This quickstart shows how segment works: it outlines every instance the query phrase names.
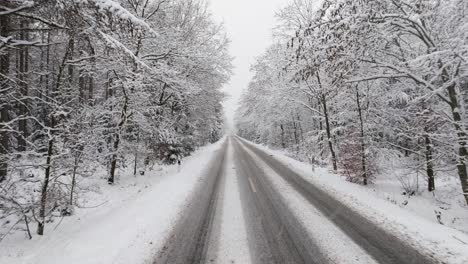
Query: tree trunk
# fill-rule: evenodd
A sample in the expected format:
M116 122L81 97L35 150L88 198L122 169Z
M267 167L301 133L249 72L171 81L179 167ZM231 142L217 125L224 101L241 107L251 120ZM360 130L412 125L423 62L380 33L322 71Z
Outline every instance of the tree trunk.
M5 128L3 124L9 121L8 107L9 103L7 97L8 89L10 85L8 80L1 76L8 76L10 63L9 53L7 49L5 52L0 53L0 90L5 91L0 94L0 183L6 179L8 167L7 156L9 152L9 143L10 139L9 134L5 131L1 131ZM9 26L9 16L0 16L0 36L8 36Z
M136 149L134 157L134 166L133 175L136 176L137 172L138 156L138 150Z
M302 123L299 113L297 113L298 127L299 127L300 137L301 142L302 142L306 141L304 139L304 132L302 127Z
M318 71L316 75L320 87L322 88L322 92L320 100L321 100L325 121L326 129L328 144L330 152L332 159L333 169L336 173L337 169L337 164L336 153L335 153L332 141L331 128L328 111L326 97L324 92L323 89Z
M50 137L48 143L48 149L47 154L45 174L44 181L42 185L41 196L41 201L39 213L39 218L37 230L37 235L43 235L44 233L45 219L46 211L47 195L49 182L51 174L52 162L52 158L54 146L54 130L57 125L56 122L53 111L50 114L50 122L49 126L50 132ZM73 44L73 38L71 35L61 64L58 70L55 88L55 91L51 91L51 98L54 98L54 94L57 92L60 92L61 82L64 70L70 49Z
M20 91L19 116L26 117L28 113L28 100L26 99L29 93L27 76L28 76L29 49L26 45L18 50L19 61L18 70L18 77L21 81L20 86ZM17 138L18 146L19 151L26 151L26 139L28 136L27 119L23 118L19 120L19 133ZM29 37L27 32L23 30L20 34L20 39L23 40L28 41ZM22 28L27 28L28 24L26 20L22 20L21 25Z
M121 115L121 120L117 128L117 132L115 135L115 140L113 146L113 151L114 151L111 158L111 163L110 174L108 180L108 184L113 184L115 181L115 174L117 161L119 145L120 145L120 134L125 123L127 118L128 102L128 97L126 93L124 86L123 88L124 98L125 98L123 107Z
M115 181L115 174L117 162L117 156L118 158L117 152L119 148L120 140L120 132L117 132L115 136L116 136L113 146L113 150L114 152L112 155L111 159L111 163L110 174L108 180L108 184L112 185Z
M281 144L283 149L287 148L286 147L285 140L284 136L285 137L284 127L283 124L280 124L281 134Z
M462 118L460 112L460 100L459 96L456 91L456 85L452 85L448 87L448 92L450 100L450 105L454 121L453 123L457 134L458 156L459 154L457 168L461 184L463 194L465 198L466 203L468 204L468 174L466 166L468 156L467 145L467 135L463 128L462 122Z
M365 150L366 152L365 145L365 137L364 126L362 110L359 91L357 85L356 87L356 99L357 105L360 124L360 132L361 152L361 161L362 171L363 185L367 185L368 183L368 176L366 163L366 159Z
M93 75L91 74L89 74L87 78L88 82L88 104L92 106L94 105L94 82ZM87 41L90 54L92 57L91 61L92 65L91 70L92 68L92 73L96 72L96 60L94 56L96 55L95 50L89 37L90 36L85 36L85 38Z
M337 171L337 161L336 156L332 142L331 129L328 112L327 108L326 99L324 95L322 95L322 100L324 112L326 128L327 137L329 149L332 157L333 169L335 171Z
M432 143L430 138L428 134L423 137L425 138L426 154L426 169L428 180L428 191L431 192L435 190L434 168L433 163L433 152Z
M10 141L9 135L5 130L4 132L0 132L0 183L4 181L5 180L7 176L8 166L7 156L9 152L9 139ZM0 130L4 128L5 127L1 124L4 122L8 122L9 120L8 110L6 105L1 107L0 112ZM2 104L1 101L0 104Z
M299 144L299 140L298 129L297 123L296 123L294 115L290 115L292 116L292 120L293 128L294 129L293 132L295 143L297 145Z
M88 92L88 97L89 105L93 106L94 105L93 100L94 102L94 82L93 77L89 77Z
M321 159L324 160L324 145L323 141L324 141L323 133L322 133L324 129L323 128L323 122L321 118L319 121L319 127L320 135L318 141L319 139L319 143L320 155Z
M48 99L50 95L49 79L50 77L50 45L47 45L46 51L46 67L45 86L46 90L45 92L46 96L45 100L47 101L50 99ZM51 39L50 33L51 35L50 30L47 34L47 43L50 43L50 37Z
M85 101L85 97L86 83L86 78L87 77L83 76L84 74L82 70L80 70L79 73L78 81L79 85L79 102L82 103Z
M72 177L71 188L70 192L70 196L69 205L72 206L73 206L74 193L76 184L76 176L78 168L78 166L80 162L80 158L81 154L76 154L74 162Z
M74 55L75 43L75 37L73 33L70 36L68 44L67 59L68 60L73 60ZM67 62L68 66L68 80L69 84L72 84L74 75L74 65L72 64L68 64Z
M48 188L51 172L51 167L54 144L53 134L53 130L55 125L55 121L53 116L51 114L51 122L50 126L51 132L50 131L51 136L48 142L48 149L46 162L45 175L44 180L42 185L41 196L41 201L40 205L37 232L38 235L43 235L44 233L45 220L46 210L47 196Z

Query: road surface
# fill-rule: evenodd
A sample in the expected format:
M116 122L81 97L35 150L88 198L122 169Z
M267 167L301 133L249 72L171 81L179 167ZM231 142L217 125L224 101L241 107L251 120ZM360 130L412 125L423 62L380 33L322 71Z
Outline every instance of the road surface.
M408 243L387 232L372 222L352 210L306 180L273 157L238 137L229 137L223 147L219 150L207 171L207 175L194 192L189 205L176 224L166 245L155 257L154 264L211 263L336 263L413 263L422 264L439 263L430 256L423 255ZM323 240L316 239L309 226L299 219L275 187L271 177L278 177L311 206L313 211L325 218L344 234L350 245L359 248L365 256L361 259L335 260L323 250ZM321 223L317 223L316 229L321 229ZM333 245L326 246L333 249Z

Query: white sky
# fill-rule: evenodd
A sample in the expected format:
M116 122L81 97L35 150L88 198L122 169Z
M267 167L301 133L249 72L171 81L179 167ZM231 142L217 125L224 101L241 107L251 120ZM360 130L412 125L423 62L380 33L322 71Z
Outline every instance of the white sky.
M225 109L229 124L232 125L233 116L240 96L243 89L247 87L252 75L250 72L250 67L254 62L256 57L262 54L272 42L272 30L276 23L275 13L289 2L289 0L209 0L212 12L215 19L224 23L228 36L231 41L230 51L231 55L235 57L234 64L235 67L231 82L223 89L231 96L225 104Z

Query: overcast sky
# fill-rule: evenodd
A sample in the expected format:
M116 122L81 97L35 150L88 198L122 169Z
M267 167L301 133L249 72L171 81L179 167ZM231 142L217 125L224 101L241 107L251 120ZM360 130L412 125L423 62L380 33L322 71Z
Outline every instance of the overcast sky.
M244 88L246 88L252 76L250 72L250 67L254 62L256 57L261 55L272 42L272 30L276 23L275 13L289 2L289 0L209 0L212 12L216 20L224 23L228 36L232 41L230 49L231 55L235 57L234 64L235 68L231 81L224 89L230 95L230 99L225 103L225 110L229 122L231 122L236 108L238 100Z

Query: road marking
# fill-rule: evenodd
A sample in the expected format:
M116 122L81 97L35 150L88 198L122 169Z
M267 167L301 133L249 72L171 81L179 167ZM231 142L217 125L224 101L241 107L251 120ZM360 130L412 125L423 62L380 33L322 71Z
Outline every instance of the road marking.
M254 184L253 183L251 178L249 176L248 180L254 193L256 193L257 192Z

